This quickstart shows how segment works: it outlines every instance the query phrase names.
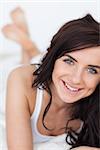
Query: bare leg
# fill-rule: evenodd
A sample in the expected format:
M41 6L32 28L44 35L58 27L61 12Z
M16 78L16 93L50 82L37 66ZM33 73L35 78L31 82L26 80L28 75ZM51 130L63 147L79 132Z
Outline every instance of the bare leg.
M30 58L31 55L32 57L40 53L40 52L35 44L36 43L34 43L31 41L29 35L30 37L27 23L25 16L25 15L22 9L18 7L17 9L16 7L16 9L12 11L11 16L11 17L13 21L17 26L18 27L25 33L26 33L26 34L28 38L28 39L24 41L26 42L23 42L22 46L24 50L23 52L25 52L27 56L28 53ZM26 48L26 52L25 50Z
M4 29L2 29L5 36L10 39L18 43L22 48L22 56L21 63L28 63L32 57L36 56L36 55L40 54L40 52L35 44L35 43L32 42L29 36L28 26L27 25L24 13L20 8L16 8L15 10L11 12L11 16L13 21L13 24L6 25L6 26L2 28Z

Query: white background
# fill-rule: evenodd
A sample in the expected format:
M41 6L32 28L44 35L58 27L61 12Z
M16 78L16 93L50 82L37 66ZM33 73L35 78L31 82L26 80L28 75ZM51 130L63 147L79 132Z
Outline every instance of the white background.
M82 17L88 13L91 13L95 19L100 21L99 8L99 0L79 0L81 1L75 0L64 0L66 1L60 0L49 0L51 1L45 0L46 1L40 0L15 0L0 0L0 55L1 57L4 55L15 53L19 53L20 49L19 45L18 45L11 41L7 39L3 36L1 31L3 26L6 24L11 23L10 12L16 8L16 7L20 7L24 10L28 23L32 40L34 40L38 46L41 51L44 51L49 45L50 41L52 37L56 32L60 26L64 24L66 22L72 19L76 19L77 18Z

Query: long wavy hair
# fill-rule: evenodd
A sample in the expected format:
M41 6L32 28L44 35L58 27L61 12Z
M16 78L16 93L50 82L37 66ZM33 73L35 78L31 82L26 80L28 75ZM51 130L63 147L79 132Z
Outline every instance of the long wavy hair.
M99 32L99 28L100 24L89 14L88 14L82 18L70 21L64 24L60 29L53 37L50 45L45 56L43 58L41 62L38 66L38 69L32 74L35 76L35 80L33 82L32 87L37 87L43 89L45 89L50 95L50 99L48 104L45 109L42 120L42 122L44 126L47 130L50 130L46 126L44 122L46 114L48 112L52 102L52 95L50 87L50 85L52 81L52 73L54 68L55 62L55 61L66 53L78 50L81 50L85 48L88 48L100 46ZM94 92L89 96L85 98L81 99L73 104L73 109L71 116L71 120L78 119L82 120L83 121L83 125L81 131L78 133L70 129L67 131L69 120L66 124L66 129L67 133L66 142L71 145L72 148L79 146L83 146L83 145L87 146L100 147L100 140L99 119L100 115L99 110L99 97L100 83L99 83L96 88Z

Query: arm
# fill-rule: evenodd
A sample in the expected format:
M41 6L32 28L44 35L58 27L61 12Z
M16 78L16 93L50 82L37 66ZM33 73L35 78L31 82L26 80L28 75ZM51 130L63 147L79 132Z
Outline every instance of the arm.
M33 141L32 136L31 125L30 116L27 99L25 95L25 90L24 86L25 86L22 81L22 79L19 70L14 70L10 75L8 79L7 94L6 114L6 118L7 132L7 140L8 150L33 150L33 146L32 141Z

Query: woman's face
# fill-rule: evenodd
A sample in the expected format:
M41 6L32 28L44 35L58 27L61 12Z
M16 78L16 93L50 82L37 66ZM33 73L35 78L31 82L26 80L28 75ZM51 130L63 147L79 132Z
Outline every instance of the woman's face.
M94 91L96 87L100 82L100 46L96 47L88 48L81 50L75 51L68 53L56 60L54 67L54 69L52 75L53 91L55 91L57 97L58 97L63 101L67 103L72 103L77 101L92 94Z

